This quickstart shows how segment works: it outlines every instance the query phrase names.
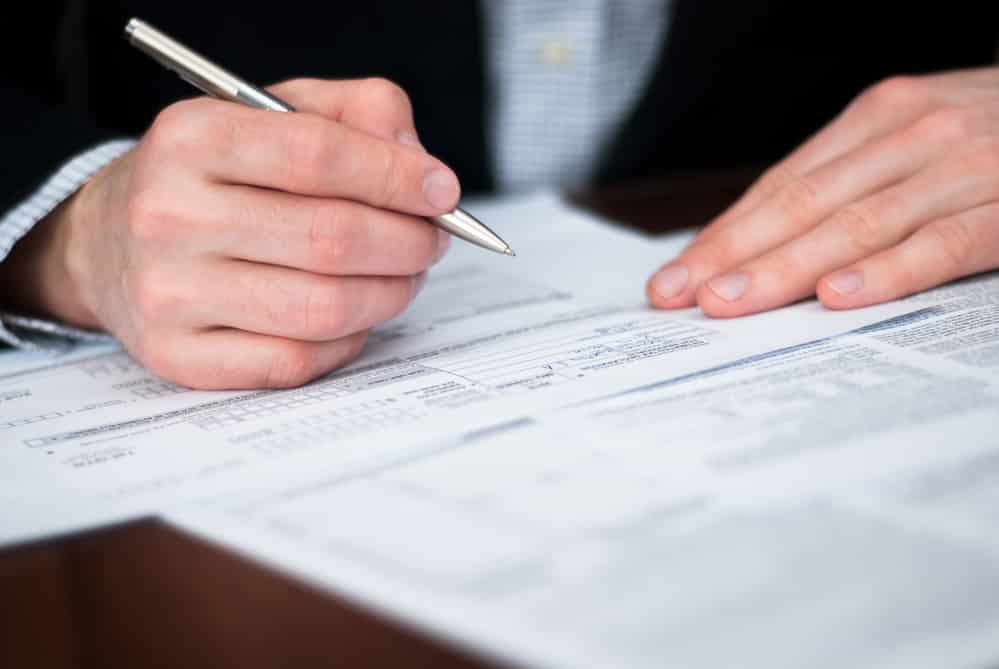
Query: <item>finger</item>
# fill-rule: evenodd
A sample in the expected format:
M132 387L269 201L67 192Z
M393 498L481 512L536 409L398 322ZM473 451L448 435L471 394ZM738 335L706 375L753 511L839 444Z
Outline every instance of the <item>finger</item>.
M992 67L921 77L894 77L882 81L863 92L829 123L785 158L766 171L730 208L705 227L701 234L708 234L750 211L764 200L804 174L831 160L910 123L941 107L970 105L999 98L999 68Z
M423 219L341 199L314 198L242 186L226 186L213 192L215 204L209 208L218 213L214 220L206 216L206 233L199 238L214 252L231 258L282 266L322 274L344 276L405 276L423 272L442 257L448 247L450 236Z
M433 215L452 210L459 200L460 190L456 176L443 163L420 150L374 137L363 132L310 114L278 114L249 109L240 111L241 120L233 119L230 150L221 152L224 158L218 176L225 181L275 188L300 194L350 199L376 207L419 215Z
M647 288L650 303L661 308L677 308L693 305L697 289L709 278L754 258L809 230L837 209L910 176L930 161L958 143L971 131L953 119L932 117L885 137L833 161L790 183L749 213L731 224L717 229L712 235L701 235L676 258L651 278Z
M823 304L830 309L844 309L862 307L899 298L922 291L955 279L999 268L999 205L991 204L938 220L923 227L898 245L843 268L822 278L818 283L817 294Z
M405 91L393 82L379 78L333 81L317 79L297 79L284 82L268 87L269 91L293 104L298 110L317 114L387 140L398 141L415 146L420 146L414 123L411 103Z
M992 99L996 97L996 91L999 84L999 67L993 66L981 67L957 70L953 70L925 75L921 78L931 86L946 91L949 95L949 99L966 103L986 99Z
M813 295L817 281L822 275L901 241L916 227L918 219L912 206L888 190L838 212L812 231L734 269L711 278L697 290L696 299L703 312L714 317L734 317L778 307Z
M185 302L185 319L190 326L204 328L222 326L264 334L308 341L329 341L368 329L400 313L416 295L425 280L425 274L407 277L332 277L278 267L233 261L217 264L198 284L185 287L187 292L198 290L198 299Z
M917 97L915 92L919 84L914 80L899 78L886 81L861 95L831 121L780 161L771 167L724 213L706 227L703 232L709 234L729 221L743 215L806 173L861 146L867 142L916 119L937 103L929 97ZM905 105L888 104L889 99L901 101L905 97Z
M453 172L441 162L418 149L377 138L343 124L310 113L276 113L208 99L198 98L173 105L158 117L146 139L160 155L182 155L184 163L190 163L193 155L203 174L219 182L258 186L306 195L343 198L365 203L375 207L423 216L439 214L454 209L461 190Z
M172 337L156 345L155 356L137 356L154 373L182 385L198 389L244 389L296 387L350 362L361 352L366 336L364 331L338 340L326 342L306 342L229 329L216 329Z
M981 143L979 148L960 154L924 170L907 180L842 209L811 231L730 271L710 279L697 291L697 302L706 314L719 317L732 317L778 307L812 295L819 276L894 245L928 222L981 206L999 199L999 173L992 166L991 143Z

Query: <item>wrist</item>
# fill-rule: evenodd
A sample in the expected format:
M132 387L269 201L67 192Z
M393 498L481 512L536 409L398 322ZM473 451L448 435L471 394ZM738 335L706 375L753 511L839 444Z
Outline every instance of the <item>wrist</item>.
M80 271L80 263L71 257L74 246L71 242L74 223L82 218L81 197L86 185L61 203L17 242L9 255L0 265L0 285L4 286L3 307L57 319L80 327L95 328L99 326L93 310L83 298L81 287L86 283Z

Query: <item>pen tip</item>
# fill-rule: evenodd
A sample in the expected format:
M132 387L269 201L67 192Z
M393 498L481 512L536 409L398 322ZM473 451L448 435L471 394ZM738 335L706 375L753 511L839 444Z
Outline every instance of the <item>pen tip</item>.
M511 247L506 247L503 252L505 254L511 256L516 256L516 254Z

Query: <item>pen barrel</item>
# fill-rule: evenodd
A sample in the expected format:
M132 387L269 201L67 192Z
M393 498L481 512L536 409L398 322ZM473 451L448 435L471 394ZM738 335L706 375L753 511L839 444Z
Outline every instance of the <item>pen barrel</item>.
M278 111L294 111L293 107L266 92L244 81L139 19L132 18L125 28L125 36L131 44L197 88L216 98L247 104L253 107Z

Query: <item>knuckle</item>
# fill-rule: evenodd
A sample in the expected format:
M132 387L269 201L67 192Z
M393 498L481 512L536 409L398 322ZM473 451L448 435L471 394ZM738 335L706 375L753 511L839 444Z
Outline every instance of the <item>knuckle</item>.
M962 139L973 135L977 116L972 109L954 106L948 106L934 111L921 118L916 124L916 134L921 139L944 141Z
M379 173L381 178L375 201L376 206L388 208L398 201L403 194L405 179L405 167L400 153L390 143L382 143L378 145L378 155L376 159L380 167Z
M838 237L846 240L856 249L868 253L878 250L880 246L879 241L882 235L882 227L877 217L860 206L852 205L839 210L832 218L830 224L836 232Z
M795 278L807 275L807 270L797 258L786 250L778 249L769 254L766 258L766 263L768 270L785 281L793 281Z
M161 243L174 234L174 224L179 218L174 209L174 205L171 199L161 196L158 192L151 189L147 189L134 194L126 201L124 215L125 225L132 237L142 242Z
M724 269L733 266L738 261L732 245L725 243L726 234L721 233L696 243L683 255L694 265L701 265L718 270Z
M309 381L314 374L314 355L310 346L304 342L288 340L273 343L263 375L263 386L270 388L289 388L299 386Z
M149 144L158 148L170 146L175 140L176 135L186 126L185 120L188 115L186 109L178 103L165 108L157 114L145 135L144 140Z
M179 362L166 338L155 332L145 332L138 337L133 347L133 352L136 358L150 371L157 376L187 385L182 377L185 366Z
M387 79L376 77L364 80L364 94L369 104L389 109L395 109L407 111L411 108L410 98L403 88L397 84Z
M334 339L340 335L348 328L351 315L343 299L340 291L330 284L325 282L315 282L317 283L306 291L304 298L298 308L297 320L304 337L323 340Z
M355 254L357 243L357 227L354 222L350 206L342 202L331 201L316 208L310 222L308 233L308 243L313 265L322 268L335 269L349 264L351 257Z
M174 103L158 113L142 141L159 153L172 155L185 154L198 150L219 133L212 132L217 115L210 112L208 108L210 101L194 99Z
M758 192L765 197L770 196L779 191L782 187L791 182L794 181L794 177L784 165L778 164L769 168L761 175L758 178L750 190Z
M177 313L186 301L179 293L173 283L154 272L146 271L130 277L129 286L129 296L131 304L140 324L144 326L150 323L169 321L172 315Z
M774 205L786 218L793 222L802 224L811 222L818 210L818 191L807 178L800 177L785 184L773 196Z
M891 77L878 82L864 92L861 99L866 103L879 108L904 106L923 96L924 83L917 77L904 75Z
M299 114L293 123L289 123L281 141L284 147L285 158L282 162L288 173L288 178L291 183L309 189L318 188L327 180L322 176L335 169L338 156L338 142L328 123L320 119L304 114Z
M942 219L929 224L926 229L928 233L934 236L945 262L949 264L949 269L953 272L959 272L972 258L979 243L970 227L957 219Z

